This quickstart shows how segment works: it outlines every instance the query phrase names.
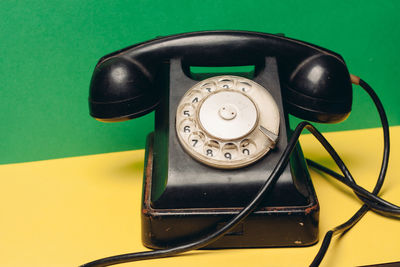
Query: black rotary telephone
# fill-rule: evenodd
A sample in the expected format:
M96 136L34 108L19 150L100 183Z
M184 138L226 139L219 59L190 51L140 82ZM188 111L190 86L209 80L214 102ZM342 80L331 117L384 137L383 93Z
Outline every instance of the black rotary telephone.
M335 123L346 119L350 112L352 103L352 85L351 77L341 56L329 50L307 43L277 35L243 31L207 31L181 34L153 39L115 52L101 58L95 68L90 87L89 105L91 116L101 121L114 122L136 118L155 110L155 131L147 137L142 204L142 239L145 246L169 253L175 248L180 252L187 250L188 245L212 232L225 231L222 237L192 248L206 247L210 248L304 246L316 243L318 239L319 206L300 146L291 140L291 136L300 134L289 129L288 114L314 122ZM211 75L204 74L200 80L191 73L190 66L220 67L254 65L254 72L241 74L224 73ZM258 207L254 212L248 211L249 216L231 225L230 219L253 204ZM260 189L268 183L268 192L251 204ZM272 182L265 182L268 176L279 177ZM289 163L285 166L280 160L285 157ZM129 261L125 259L115 259L115 263ZM287 146L292 146L291 155L286 150ZM279 173L275 173L276 165L281 166ZM107 266L98 264L84 266Z

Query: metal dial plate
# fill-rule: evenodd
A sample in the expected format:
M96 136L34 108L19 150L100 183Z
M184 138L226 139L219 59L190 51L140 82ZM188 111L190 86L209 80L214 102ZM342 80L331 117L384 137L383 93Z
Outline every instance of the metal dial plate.
M278 139L280 118L278 108L271 94L263 87L251 80L235 76L217 76L202 81L190 88L182 98L177 108L176 119L176 130L179 141L186 152L195 159L209 166L226 169L240 168L249 165L264 156L274 146Z

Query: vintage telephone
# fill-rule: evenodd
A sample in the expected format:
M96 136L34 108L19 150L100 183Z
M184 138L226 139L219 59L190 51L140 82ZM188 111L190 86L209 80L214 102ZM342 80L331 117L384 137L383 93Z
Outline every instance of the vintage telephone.
M252 200L278 163L293 133L289 126L288 114L314 122L335 123L344 120L350 113L352 102L352 85L351 77L341 56L329 50L307 43L277 35L243 31L205 31L161 37L120 50L101 58L96 67L91 81L89 103L91 116L101 121L114 122L136 118L155 110L155 130L147 138L142 203L142 239L145 246L156 249L167 249L181 246L220 228ZM288 163L255 211L216 241L208 244L208 248L241 247L304 246L316 243L318 239L319 206L300 146L296 145ZM203 75L201 80L196 80L190 71L190 66L204 66L213 67L254 65L254 73L238 74L225 73L216 75Z

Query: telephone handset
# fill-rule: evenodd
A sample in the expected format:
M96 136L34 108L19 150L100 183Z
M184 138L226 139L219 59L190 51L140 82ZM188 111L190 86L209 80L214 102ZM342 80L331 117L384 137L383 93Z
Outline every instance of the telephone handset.
M283 87L285 106L289 112L298 117L316 122L337 122L345 119L351 110L352 96L352 90L349 73L341 56L333 52L311 44L280 36L262 33L241 31L207 31L181 34L155 39L120 50L101 58L95 69L91 82L89 102L91 115L99 120L108 121L117 121L141 116L155 109L160 101L160 89L157 83L163 65L173 58L180 58L185 66L222 66L263 65L265 57L271 56L277 59L279 67L279 74Z
M222 227L226 221L249 202L269 175L281 156L291 134L288 122L288 113L307 120L331 123L344 120L351 111L352 91L350 76L341 55L304 42L269 34L241 31L207 31L182 34L159 38L123 49L101 58L95 69L90 86L89 106L91 115L100 121L113 122L136 118L155 110L155 132L149 135L146 146L142 210L142 238L145 245L152 248L163 248L181 244L196 238L208 230ZM261 204L260 208L230 233L207 247L306 246L317 242L318 234L319 206L299 144L290 158L290 162ZM189 66L236 66L255 65L255 73L252 79L226 73L198 81L190 77Z

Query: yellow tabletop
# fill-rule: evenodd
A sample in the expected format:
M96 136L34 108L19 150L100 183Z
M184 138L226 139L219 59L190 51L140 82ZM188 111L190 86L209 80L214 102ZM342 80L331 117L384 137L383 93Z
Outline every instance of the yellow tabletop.
M142 177L144 150L131 151L0 166L0 266L76 266L95 259L111 255L145 250L140 241L140 210ZM321 266L355 266L387 262L400 261L400 220L391 219L369 212L351 231L341 237L334 237L330 248ZM126 264L121 266L234 266L308 266L319 248L319 243L314 246L302 248L244 249L206 250L189 252L181 256ZM340 154L359 184L371 190L376 180L380 165L382 152L382 136L381 129L362 130L330 133L325 135ZM348 219L361 205L352 192L332 179L313 171L311 173L321 206L320 221L320 240L326 231ZM392 151L387 177L381 196L389 201L400 204L400 126L391 128ZM311 135L303 135L301 141L306 156L330 167L335 166L328 155Z

